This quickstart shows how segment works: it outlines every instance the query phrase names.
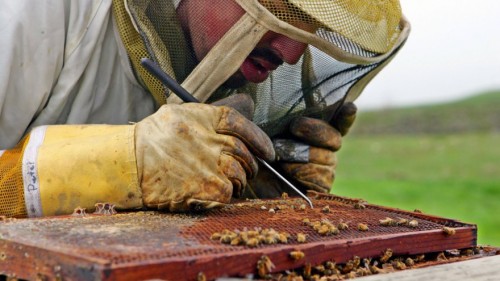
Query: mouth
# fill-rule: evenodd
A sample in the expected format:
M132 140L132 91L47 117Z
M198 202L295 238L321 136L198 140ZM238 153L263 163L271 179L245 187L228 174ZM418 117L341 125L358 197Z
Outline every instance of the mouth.
M269 76L270 72L278 68L283 62L281 56L278 52L268 49L262 48L253 50L250 54L241 65L240 70L245 79L250 82L255 83L260 83L266 80Z

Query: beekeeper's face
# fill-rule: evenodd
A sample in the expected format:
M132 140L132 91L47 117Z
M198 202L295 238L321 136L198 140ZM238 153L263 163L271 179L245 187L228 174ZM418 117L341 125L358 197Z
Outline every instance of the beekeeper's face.
M205 56L219 40L245 13L243 9L233 0L183 0L178 8L178 12L184 32L187 34L198 61L201 61ZM226 86L234 88L242 86L247 82L260 83L267 79L270 73L278 67L284 62L291 64L296 64L308 45L307 44L295 41L283 35L269 31L264 36L244 61L237 72L226 82ZM300 26L304 29L312 29L312 26Z

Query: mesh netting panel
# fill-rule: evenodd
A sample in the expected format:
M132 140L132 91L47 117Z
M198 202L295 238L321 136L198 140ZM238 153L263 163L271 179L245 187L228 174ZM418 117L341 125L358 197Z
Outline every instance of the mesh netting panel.
M22 162L24 149L29 139L28 135L13 149L5 151L0 157L0 215L5 215L11 217L26 217L27 215L24 197L24 188L22 175Z
M342 35L343 38L350 38L343 42L336 42L338 46L349 52L349 46L354 42L366 50L380 53L384 53L391 49L396 41L399 34L399 23L401 15L401 8L398 1L383 1L361 0L356 1L348 0L291 0L287 1L265 0L258 1L278 18L300 28L304 23L313 25L318 29L324 29ZM326 32L316 32L321 37L332 42Z
M42 271L48 279L81 280L196 280L199 272L203 272L209 281L223 276L245 276L257 273L259 261L264 255L275 264L274 272L282 272L303 266L307 263L318 265L327 261L333 261L342 264L356 256L363 258L379 258L389 247L395 256L438 252L450 249L462 249L476 246L477 226L448 219L373 205L365 203L363 208L356 207L363 201L319 193L311 198L315 208L302 208L303 200L296 198L269 200L251 200L233 204L203 213L177 214L150 212L125 213L108 216L104 215L70 216L0 222L2 233L0 240L3 255L2 272L13 273L20 279L36 280ZM339 225L336 232L326 233L315 226L319 224ZM383 226L380 221L388 218L399 221L406 220L412 224L401 223L391 226ZM305 257L298 260L291 258L291 251L301 251ZM455 235L446 235L443 230L444 225L454 229ZM281 234L279 240L268 240L271 231ZM232 243L237 235L239 243ZM231 235L230 241L223 235ZM305 238L299 241L299 234Z
M140 60L143 58L150 58L150 54L148 54L143 41L141 37L132 24L124 6L124 1L116 0L113 3L113 8L116 24L117 24L121 39L126 49L131 62L135 71L140 70ZM139 75L136 75L137 79L142 82L153 95L157 104L164 104L166 101L166 97L164 96L165 88L153 75L145 72L140 72Z
M329 121L335 114L337 106L350 92L353 86L368 73L382 62L365 65L343 63L310 45L295 65L284 64L272 72L264 82L257 84L248 83L237 90L226 88L229 84L222 85L206 102L212 102L231 94L236 91L251 94L256 104L255 122L272 137L284 132L292 119L300 115L305 115ZM398 1L321 1L303 1L297 0L283 1L259 0L261 4L279 19L325 40L348 54L368 58L374 57L385 53L392 48L400 32L399 23L401 13ZM185 36L181 27L182 15L171 1L147 0L131 0L127 2L132 20L139 33L129 24L125 32L121 31L122 37L141 36L142 45L128 49L134 68L161 105L165 100L164 94L167 90L161 84L139 65L140 58L147 56L154 60L167 73L181 84L195 67L201 58L197 58L191 44L198 42L209 45L206 40L213 40L212 36L222 36L226 31L218 28L228 28L235 24L230 22L226 24L208 22L213 16L219 21L225 17L217 18L212 11L206 11L210 16L201 13L198 17L189 17L189 26L208 26L205 31L210 34L192 32ZM207 8L205 0L198 2L189 2L193 10ZM239 13L234 7L226 11L228 20L237 22L238 18L233 18L231 13ZM262 40L256 44L258 48L269 48ZM272 56L261 55L258 59L273 61ZM227 66L214 63L212 68L223 68ZM284 49L283 58L293 50ZM255 68L267 68L255 62ZM268 32L263 38L270 37Z
M273 72L268 80L261 84L256 86L257 90L255 95L256 109L254 120L263 130L271 136L283 133L290 121L296 117L304 115L329 121L333 118L340 104L344 99L353 85L357 82L366 74L377 67L379 63L367 65L355 65L339 62L317 49L310 47L298 65L285 65Z
M159 105L165 104L168 92L165 86L156 78L140 65L141 58L151 58L167 73L181 82L192 69L194 63L190 54L178 21L172 1L143 0L128 1L128 13L122 1L118 0L113 2L113 6L117 23L121 38L140 81L142 81L153 95Z

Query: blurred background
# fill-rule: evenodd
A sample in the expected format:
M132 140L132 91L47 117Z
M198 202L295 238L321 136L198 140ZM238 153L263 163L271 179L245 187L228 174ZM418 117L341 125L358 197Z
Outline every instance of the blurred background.
M476 224L478 228L478 244L500 246L500 145L500 18L497 13L500 9L500 0L401 0L402 9L412 26L412 32L405 46L391 63L376 77L357 101L359 115L351 131L345 138L340 152L334 191L338 195L361 198L371 203L408 210L420 209L425 213Z

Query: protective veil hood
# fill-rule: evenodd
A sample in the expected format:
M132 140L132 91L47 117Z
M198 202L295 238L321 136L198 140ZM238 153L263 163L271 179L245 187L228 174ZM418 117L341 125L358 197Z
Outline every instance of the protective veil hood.
M126 7L134 26L145 42L148 56L154 60L168 73L175 77L190 92L201 101L211 101L235 92L220 86L236 72L265 34L271 32L283 35L296 41L309 44L298 63L294 65L284 64L270 74L267 80L258 84L250 83L237 91L251 93L256 104L255 122L271 135L277 134L293 118L298 115L307 115L325 119L332 118L337 101L355 100L368 82L385 66L404 43L411 27L402 15L398 0L234 0L245 12L236 24L230 29L225 34L200 62L196 63L179 26L176 25L175 8L176 1L167 4L163 1L145 0L127 0ZM169 95L167 103L178 103L182 102L174 95ZM301 29L301 22L314 27L313 31ZM148 73L143 73L139 75L144 81ZM137 72L141 73L140 66L134 65ZM168 24L165 19L165 14L169 15ZM158 10L170 10L161 14Z

